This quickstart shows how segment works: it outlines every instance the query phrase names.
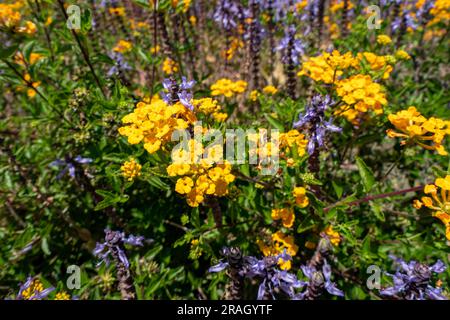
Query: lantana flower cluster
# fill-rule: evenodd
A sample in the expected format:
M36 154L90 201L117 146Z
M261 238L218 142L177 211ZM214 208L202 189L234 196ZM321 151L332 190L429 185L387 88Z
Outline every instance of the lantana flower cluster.
M186 200L189 206L194 207L198 207L208 196L213 197L213 196L220 197L228 194L228 185L234 181L235 177L231 172L232 168L231 164L223 160L223 146L219 145L209 148L205 150L200 142L193 139L187 143L187 148L175 148L172 153L172 157L173 163L167 167L167 171L168 175L173 177L180 176L176 182L175 191L180 194L186 196Z
M280 254L285 253L292 257L296 255L298 251L298 247L294 241L294 237L289 235L284 234L282 231L278 231L271 235L269 241L258 240L257 243L264 256L279 256ZM291 270L292 265L290 260L285 260L280 258L278 262L280 269L285 270Z
M191 124L195 122L196 118L194 113L180 103L169 105L163 101L158 99L152 99L152 103L139 102L133 112L125 116L122 120L126 125L118 129L120 134L127 137L130 144L138 144L144 141L144 148L151 154L157 151L170 141L173 131L181 129L186 129Z
M436 150L441 155L446 155L448 154L442 143L446 135L450 135L450 121L448 121L433 117L427 118L422 115L413 105L406 110L402 110L394 114L390 114L388 117L389 121L395 126L396 130L392 129L387 129L387 135L391 138L398 138L405 139L400 143L403 145L416 144L428 150Z
M427 196L422 197L421 200L414 200L414 207L419 209L424 206L430 209L434 210L433 216L441 220L444 224L446 228L446 237L450 242L450 175L448 175L444 178L437 178L433 184L429 184L424 187L424 192Z
M240 94L244 92L247 88L247 82L242 80L235 81L235 82L229 79L223 78L212 84L210 88L212 97L213 96L217 96L222 95L228 98L229 98L237 94Z

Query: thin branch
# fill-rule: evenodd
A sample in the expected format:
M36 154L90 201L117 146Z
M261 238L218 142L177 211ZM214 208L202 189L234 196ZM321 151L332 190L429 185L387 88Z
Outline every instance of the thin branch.
M89 55L86 49L82 44L80 39L78 35L74 29L71 29L72 34L74 37L81 51L83 57L91 72L98 87L106 99L106 95L102 86L97 76L90 60ZM66 20L70 19L69 18L64 8L64 1L62 0L58 0L61 10Z
M411 188L386 193L374 195L370 195L360 199L346 203L345 204L345 199L336 203L325 208L324 207L324 212L326 212L339 205L344 204L348 206L355 206L378 199L386 198L394 196L401 195L406 193L418 191L423 189L425 185L420 185L422 186L418 186Z

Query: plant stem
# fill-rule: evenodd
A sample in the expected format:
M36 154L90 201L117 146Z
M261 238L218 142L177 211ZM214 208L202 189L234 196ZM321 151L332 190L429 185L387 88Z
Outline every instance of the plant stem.
M92 74L96 83L102 94L106 99L106 95L102 86L96 74L92 64L90 60L89 55L87 51L82 44L80 39L78 35L74 29L71 29L72 34L76 41L81 51L82 55ZM64 8L64 1L62 0L58 0L61 10L66 20L70 19L69 18Z
M356 206L373 200L391 197L411 192L413 192L421 190L424 188L424 185L414 187L410 188L391 192L374 195L370 195L360 199L346 203L345 204L345 199L336 203L325 208L324 207L324 212L327 212L333 208L341 204L344 204L350 206Z

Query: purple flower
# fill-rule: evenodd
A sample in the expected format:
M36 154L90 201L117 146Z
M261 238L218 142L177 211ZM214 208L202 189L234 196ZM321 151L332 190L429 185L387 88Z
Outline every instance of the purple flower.
M273 299L275 299L275 293L281 291L289 297L294 297L295 293L294 289L302 287L305 283L301 281L299 281L295 275L284 270L279 270L277 267L279 259L287 260L291 260L291 258L285 251L281 254L276 256L268 256L261 259L251 256L246 256L242 258L243 263L239 265L239 269L237 272L242 278L259 279L257 299L260 300L266 298L268 294ZM219 272L231 267L229 262L220 261L217 265L212 266L208 271L211 272ZM222 251L227 253L227 247Z
M413 260L407 263L403 260L392 255L389 256L398 265L396 272L393 274L385 273L393 278L393 286L380 290L380 294L388 296L393 296L400 299L413 300L423 300L427 299L434 300L448 300L448 298L442 295L440 288L435 288L430 285L431 279L433 273L441 273L445 271L446 267L440 259L434 265L429 266Z
M312 266L301 266L302 271L305 276L309 281L304 283L306 290L294 296L295 299L300 300L311 300L316 299L322 295L324 288L329 294L333 295L343 297L344 295L343 291L337 288L335 283L331 281L331 268L325 259L321 270L316 270L316 268Z
M22 299L31 300L41 300L46 298L51 292L55 290L55 288L54 287L50 287L42 290L38 290L35 286L35 281L37 281L36 278L29 276L26 282L20 286L18 295L17 295L16 299L19 300L24 300ZM27 295L25 298L24 294L26 290L27 291Z
M123 55L117 52L114 52L108 56L114 61L114 65L111 67L107 73L107 76L110 77L118 74L125 71L132 70L131 66L125 61Z
M289 64L291 61L294 66L299 66L299 56L304 54L305 50L305 46L300 39L295 38L296 31L296 27L294 25L290 25L287 29L284 36L275 50L282 51L282 62L285 64Z
M309 142L307 148L310 155L314 153L317 149L325 146L325 139L328 133L338 133L342 132L342 129L332 124L332 118L325 120L325 110L334 103L328 95L324 96L317 95L312 98L310 103L305 108L305 113L299 113L299 120L293 123L293 128L304 128L307 132Z
M122 264L128 269L129 267L129 262L125 253L123 245L128 244L134 246L143 246L144 237L131 235L128 237L126 237L124 232L114 231L109 229L105 229L105 241L102 243L97 243L95 248L93 251L94 256L101 258L97 266L97 267L104 263L108 266L110 263L110 257L116 260L116 263L120 262Z
M77 157L73 158L66 156L65 159L58 159L50 163L50 166L55 167L60 167L62 168L57 177L58 180L62 178L67 172L69 173L70 177L75 178L75 176L76 168L77 164L88 164L94 161L90 158L84 158L80 156L75 156Z
M231 0L219 0L215 10L213 16L214 21L220 25L223 29L228 31L234 28L236 28L239 22L247 17L248 13L239 2Z
M195 80L187 81L186 77L183 76L180 85L172 78L168 78L164 79L162 83L164 88L168 92L161 92L162 99L168 104L173 104L179 101L182 105L191 110L195 109L192 103L193 95L191 90L195 84Z

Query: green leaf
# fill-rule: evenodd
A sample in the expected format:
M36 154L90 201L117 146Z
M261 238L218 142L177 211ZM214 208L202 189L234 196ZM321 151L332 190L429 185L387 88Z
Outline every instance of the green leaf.
M264 114L265 117L271 125L281 131L284 131L284 127L282 123L268 114Z
M372 171L360 157L356 157L356 162L364 187L364 188L366 192L370 191L372 187L375 183L375 179Z
M49 249L48 242L48 241L46 237L43 237L41 243L41 247L45 255L50 255L51 253Z
M2 47L0 50L0 59L5 59L9 57L14 54L17 50L18 49L18 45L12 45L14 46L6 47Z
M343 193L343 187L334 181L332 181L332 185L336 195L338 199L340 199Z
M375 215L380 221L385 221L385 217L383 211L382 212L382 207L380 203L373 201L370 202L370 206L372 210L372 211Z

